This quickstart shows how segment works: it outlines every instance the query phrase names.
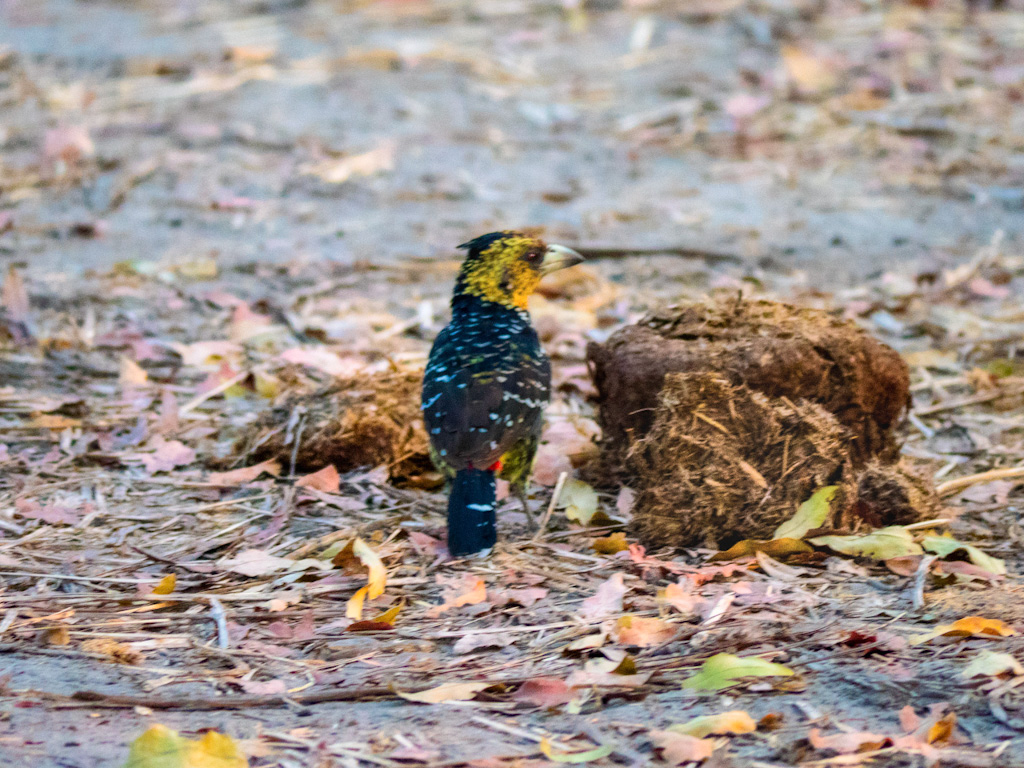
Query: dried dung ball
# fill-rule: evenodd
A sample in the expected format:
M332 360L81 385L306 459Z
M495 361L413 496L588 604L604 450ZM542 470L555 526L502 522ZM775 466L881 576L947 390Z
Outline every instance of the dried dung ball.
M737 300L672 308L652 314L636 324L617 331L604 344L590 343L587 353L599 395L600 421L604 433L603 458L607 469L616 473L631 443L650 431L662 386L668 373L707 372L774 398L805 399L818 404L834 415L849 432L851 457L856 466L862 466L874 457L893 462L899 447L893 432L909 406L909 370L899 354L850 322L838 320L823 312L774 302Z
M363 467L388 466L391 479L429 487L436 478L428 453L428 443L420 412L421 371L363 375L342 379L313 393L293 393L286 396L252 424L237 445L238 451L256 460L275 458L288 468L294 451L296 471L314 471L332 463L341 473Z
M941 516L942 503L930 478L926 475L918 473L904 462L889 465L873 461L861 469L850 473L844 490L847 501L837 515L836 526L845 531L852 531L898 525L906 525L926 519Z
M725 377L709 373L667 374L646 435L634 443L626 458L626 468L634 475L631 484L638 493L633 508L632 532L646 545L675 547L709 545L725 548L740 540L768 538L817 488L840 481L848 462L849 433L833 414L817 403L767 396L744 385L732 385Z

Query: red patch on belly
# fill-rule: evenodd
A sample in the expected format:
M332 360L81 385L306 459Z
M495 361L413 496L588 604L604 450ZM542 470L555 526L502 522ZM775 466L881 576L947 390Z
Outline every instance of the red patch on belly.
M502 468L503 465L500 459L497 461L488 468L489 471L495 472L499 472Z

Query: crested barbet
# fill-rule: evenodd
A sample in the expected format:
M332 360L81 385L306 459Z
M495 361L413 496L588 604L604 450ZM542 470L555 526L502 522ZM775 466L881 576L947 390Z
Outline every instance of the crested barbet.
M483 235L458 247L469 250L457 278L451 304L452 318L433 343L425 373L422 391L422 409L434 463L450 482L448 509L448 549L454 557L469 555L488 550L496 543L496 476L509 481L511 492L521 500L529 518L526 489L541 432L544 409L550 398L550 364L527 312L527 300L545 274L580 263L584 258L573 250L510 230Z

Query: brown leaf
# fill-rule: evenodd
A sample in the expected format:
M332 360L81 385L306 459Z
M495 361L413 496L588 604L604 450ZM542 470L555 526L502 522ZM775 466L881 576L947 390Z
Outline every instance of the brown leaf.
M183 466L193 463L196 458L195 451L177 440L167 441L158 436L153 440L157 447L153 453L143 453L135 454L131 457L140 460L148 473L153 474L160 472L169 472L179 466Z
M409 693L395 691L399 696L407 700L421 703L432 704L450 701L468 701L474 698L477 693L489 687L490 683L470 682L472 683L447 683L421 692Z
M739 542L723 552L719 552L709 558L709 562L734 560L741 557L754 556L757 552L762 552L775 559L779 559L798 553L812 552L813 548L802 540L791 538L780 538L771 540L744 540Z
M818 750L832 750L839 754L854 754L862 752L869 752L893 745L893 740L889 737L870 732L853 732L822 736L818 728L812 728L808 735L808 740L812 747Z
M599 554L611 555L623 551L628 550L629 546L624 532L614 532L610 536L595 539L592 544L592 548Z
M474 574L463 574L459 577L449 578L439 574L437 578L438 582L445 585L443 592L444 602L427 610L427 615L434 618L451 609L482 603L487 599L486 583Z
M513 695L513 699L544 708L556 707L570 702L574 697L573 691L564 680L550 677L540 677L525 681Z
M712 741L670 731L652 730L648 735L657 749L661 750L663 759L671 765L678 765L689 762L700 762L710 757L714 749L714 745Z
M213 472L208 476L207 482L216 485L241 485L255 480L265 473L276 477L280 475L281 469L280 463L274 459L270 459L255 465L222 472Z
M677 633L677 628L673 625L655 617L640 617L627 615L618 619L613 628L611 635L614 640L620 644L641 647L660 645L671 640Z
M300 488L309 488L326 493L338 493L340 490L340 477L336 468L332 465L327 465L322 469L314 473L302 477L295 481L295 487Z

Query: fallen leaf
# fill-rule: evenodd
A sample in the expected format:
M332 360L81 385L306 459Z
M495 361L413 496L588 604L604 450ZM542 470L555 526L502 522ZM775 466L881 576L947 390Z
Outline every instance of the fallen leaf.
M818 728L812 728L808 735L808 740L812 747L818 750L832 750L842 755L864 752L871 752L892 745L894 741L890 737L866 731L842 733L826 736L822 736Z
M700 738L711 735L720 735L741 734L754 732L757 728L757 724L749 714L742 710L732 710L716 715L697 717L685 723L668 726L667 730Z
M608 756L614 752L614 746L609 744L602 745L590 750L574 752L562 752L554 750L549 739L544 737L539 744L539 749L548 759L559 763L580 764L602 759Z
M334 465L330 464L322 469L314 473L306 475L295 481L294 485L298 488L310 488L325 493L338 493L340 490L340 476Z
M802 539L809 531L822 526L828 517L831 507L831 503L839 487L833 485L821 488L799 507L794 517L779 526L773 534L772 539Z
M275 477L279 476L282 468L279 462L273 458L257 464L228 471L210 473L207 480L210 484L227 486L244 484L255 480L265 473Z
M246 576L253 577L262 576L288 569L297 562L288 558L275 556L259 549L248 549L240 552L233 557L219 561L218 565L223 569Z
M144 660L144 655L129 645L123 643L119 643L108 638L92 638L82 642L80 646L81 651L105 656L115 662L133 665L141 664Z
M122 356L120 360L119 381L122 386L140 386L148 383L148 374L142 367L126 356Z
M351 356L343 358L331 351L322 347L312 348L294 348L286 350L280 355L280 360L297 365L302 365L319 370L331 376L342 378L352 377L362 372L366 366L366 362L362 358Z
M777 538L770 540L744 540L737 543L724 552L715 553L708 561L713 562L733 560L743 557L754 556L757 552L762 552L776 559L782 558L795 554L813 551L812 547L796 538Z
M627 541L625 532L615 532L609 536L593 539L592 547L596 553L610 555L622 551L628 550L629 546Z
M282 679L274 679L267 681L255 681L242 679L237 682L247 694L263 696L276 696L285 694L287 691L287 684Z
M525 681L513 695L512 699L537 706L547 708L559 706L570 702L574 697L573 691L564 680L550 677L539 677Z
M451 701L467 701L473 699L477 693L489 687L491 683L448 683L424 691L413 693L396 692L401 698L419 703L434 704Z
M451 609L483 603L487 600L487 591L485 581L472 574L463 574L459 577L449 578L439 575L438 582L446 585L442 593L443 603L428 609L427 614L430 618L434 618Z
M160 472L169 472L179 466L183 466L193 463L197 457L195 451L177 440L167 441L158 436L154 440L157 449L152 453L145 453L133 454L130 458L140 460L148 473L153 474Z
M489 632L487 633L480 633L466 634L457 641L452 648L453 653L461 655L482 649L495 649L507 647L516 641L513 636Z
M76 525L82 520L82 515L78 508L57 504L40 505L37 501L28 499L15 499L14 506L16 514L27 519L35 519L50 525Z
M931 632L911 638L911 644L920 644L942 636L958 638L975 637L1006 637L1018 634L1014 629L998 619L992 619L976 616L961 618L952 624L938 626Z
M915 575L923 558L923 555L909 555L891 558L884 561L887 568L892 572L898 575L909 577Z
M683 681L682 687L693 690L704 691L715 691L728 688L744 678L755 677L792 676L796 673L787 667L755 657L742 658L731 654L721 653L707 659L696 674Z
M241 345L227 340L213 340L196 342L190 344L172 343L171 347L182 359L182 363L186 366L203 367L209 365L219 365L225 362L237 362L243 351Z
M832 89L836 84L836 77L826 63L820 59L794 45L782 45L781 52L784 67L787 77L796 90L804 94L813 95Z
M944 559L959 551L964 552L972 563L982 569L995 575L1005 575L1007 571L1004 561L986 554L974 546L960 542L955 539L943 536L933 536L925 538L922 542L922 547L927 551L937 555Z
M368 176L383 171L394 170L397 145L391 140L381 142L375 149L363 153L339 158L330 158L300 165L299 173L317 176L325 182L333 184L341 184L356 176Z
M488 596L489 601L496 607L505 605L509 603L514 603L524 607L530 607L540 600L546 597L549 593L549 589L538 587L525 587L523 588L512 588L501 590L493 590Z
M170 573L163 577L152 590L152 594L161 595L171 594L174 590L176 586L176 574Z
M339 552L331 559L333 564L350 572L354 569L357 562L368 570L368 581L367 585L358 590L349 601L346 610L346 617L355 620L361 619L364 601L368 598L372 600L384 593L387 575L387 571L379 556L360 538L356 537L352 540Z
M620 644L641 647L646 647L663 644L674 638L677 633L677 627L658 618L627 615L619 618L611 632L612 638Z
M826 547L838 553L884 560L911 555L923 554L922 548L914 541L913 534L902 526L892 526L874 531L865 535L855 536L824 536L811 539L810 543L816 546Z
M623 599L627 590L624 584L624 576L620 573L615 573L598 587L597 592L592 596L583 600L579 615L583 620L591 622L601 620L623 611Z
M123 768L248 768L248 761L231 738L215 731L208 731L200 740L187 740L174 731L162 725L153 725L132 743L127 761Z
M980 676L995 677L1007 674L1014 676L1024 675L1024 666L1009 653L997 652L982 650L967 666L960 675L967 679Z
M589 485L582 481L570 478L565 482L558 500L558 508L564 509L566 518L583 526L588 526L594 521L598 511L598 497L596 491Z
M663 759L671 765L678 765L689 762L700 762L710 757L714 750L714 742L692 736L667 730L652 730L648 734L652 742L657 749L661 750Z
M708 602L705 598L695 592L691 581L683 579L680 583L671 583L658 593L658 600L666 603L686 617L697 617Z

